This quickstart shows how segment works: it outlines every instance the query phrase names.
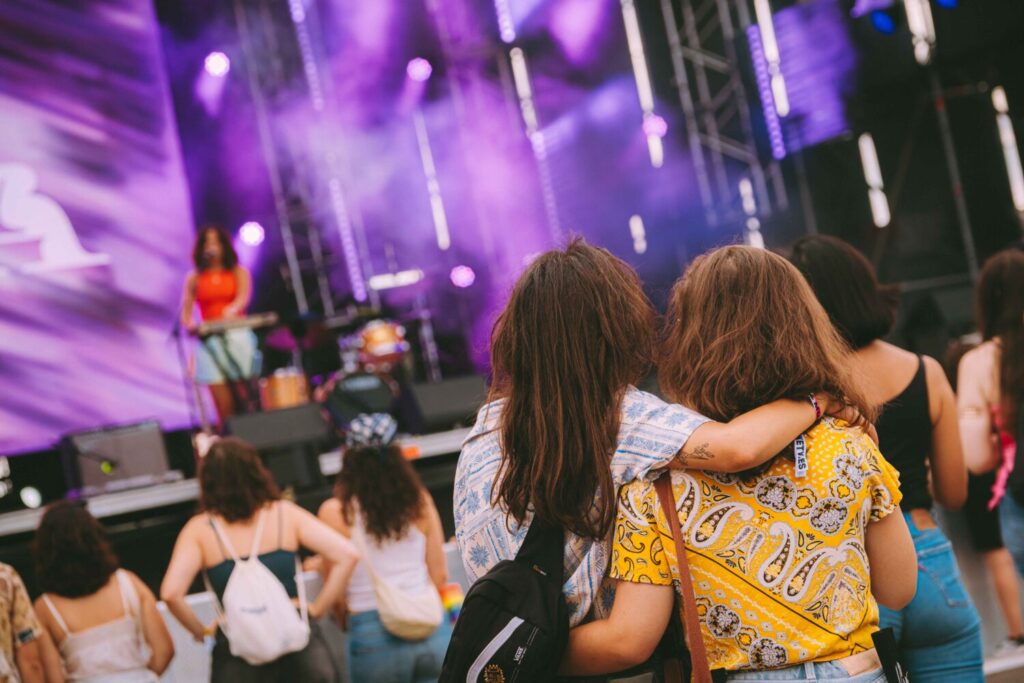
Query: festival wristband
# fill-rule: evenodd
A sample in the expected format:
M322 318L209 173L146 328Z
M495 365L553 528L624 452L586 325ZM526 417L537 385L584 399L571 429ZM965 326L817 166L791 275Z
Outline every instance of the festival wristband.
M808 394L808 399L815 411L815 421L819 420L822 416L822 411L818 401L813 393Z

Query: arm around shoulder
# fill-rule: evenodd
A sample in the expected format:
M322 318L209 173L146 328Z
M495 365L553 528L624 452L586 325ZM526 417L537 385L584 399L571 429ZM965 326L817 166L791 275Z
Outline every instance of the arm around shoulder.
M675 468L690 468L721 472L741 472L762 464L776 455L813 424L818 416L812 402L781 399L747 412L725 423L712 421L706 422L695 429L670 465ZM818 399L821 410L827 414L833 406L822 394Z

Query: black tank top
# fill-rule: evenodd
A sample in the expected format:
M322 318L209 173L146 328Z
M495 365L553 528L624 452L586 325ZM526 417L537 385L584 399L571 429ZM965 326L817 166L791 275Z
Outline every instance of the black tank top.
M905 512L917 508L930 509L933 502L928 489L926 460L931 448L932 432L924 361L919 357L917 371L910 383L899 395L885 404L876 425L879 438L879 446L882 456L900 472L900 488L903 495L902 508Z

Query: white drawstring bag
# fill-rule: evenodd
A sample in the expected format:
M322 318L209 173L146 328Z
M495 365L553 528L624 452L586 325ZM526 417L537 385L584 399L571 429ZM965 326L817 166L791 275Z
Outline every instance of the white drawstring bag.
M405 640L414 641L426 639L434 633L444 617L444 609L440 595L432 585L421 593L410 593L399 588L379 575L373 567L362 517L357 510L352 530L352 539L362 555L361 561L369 574L373 583L378 612L383 626L392 635Z
M252 548L247 560L241 560L228 540L211 516L210 520L213 529L235 563L224 592L222 600L218 601L204 571L207 588L214 596L214 603L232 654L256 666L274 661L286 654L302 650L307 646L310 636L306 595L297 556L295 577L300 607L298 613L282 583L258 558L265 514L261 509L258 518Z

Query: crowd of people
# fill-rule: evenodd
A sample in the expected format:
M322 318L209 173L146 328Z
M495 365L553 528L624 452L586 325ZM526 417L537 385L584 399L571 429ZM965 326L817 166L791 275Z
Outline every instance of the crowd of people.
M960 576L952 546L937 522L933 508L967 509L976 548L983 553L1006 619L1006 652L1024 643L1017 572L1024 573L1024 468L1014 469L1015 440L1024 424L1024 251L1003 251L986 262L976 290L980 345L954 353L953 388L941 363L883 341L895 322L897 291L879 283L870 264L854 247L834 238L814 236L796 242L788 257L740 245L716 249L695 259L674 287L663 328L634 271L610 253L579 240L535 258L519 279L492 332L492 391L462 449L453 490L456 534L466 572L473 581L517 554L533 522L564 531L564 592L571 629L561 674L606 680L617 672L655 670L670 648L681 562L688 564L708 666L737 681L839 679L874 683L886 680L872 636L891 626L901 662L914 681L984 681L981 621ZM437 681L452 632L438 594L448 581L441 520L434 502L397 446L395 419L375 413L358 417L350 426L334 494L315 515L284 498L254 448L235 438L216 440L199 465L200 511L181 529L159 595L182 628L211 650L211 681L338 681L338 658L319 621L331 617L346 631L349 681ZM137 576L121 568L102 527L82 505L62 501L47 508L34 539L33 556L40 595L33 605L18 574L0 564L0 680L128 683L158 680L174 659L175 647L154 595ZM213 595L217 618L204 623L186 600L198 578ZM302 556L312 556L323 583L313 600L305 592ZM676 504L667 516L653 482L667 470ZM636 388L655 366L664 400Z

